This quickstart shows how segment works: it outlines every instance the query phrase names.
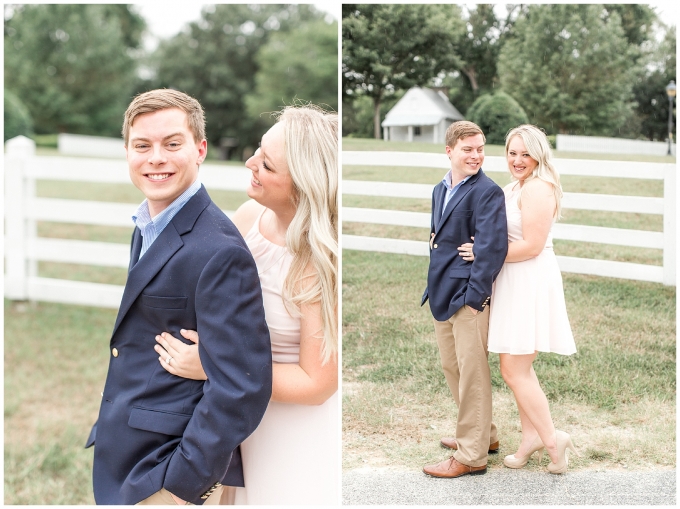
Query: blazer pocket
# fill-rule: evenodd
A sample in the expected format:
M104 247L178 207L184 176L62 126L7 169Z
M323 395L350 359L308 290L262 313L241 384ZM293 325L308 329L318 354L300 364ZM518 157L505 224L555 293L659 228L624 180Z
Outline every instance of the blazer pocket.
M128 423L130 427L143 430L174 436L182 436L192 416L193 415L183 414L160 410L155 410L138 407L133 407L130 416Z
M471 271L470 268L453 268L449 270L449 277L452 278L460 278L469 279Z
M455 210L450 213L451 217L471 217L474 211L470 210Z
M153 308L168 309L185 309L187 305L187 297L180 296L174 297L157 296L142 294L141 297L141 301L143 305Z

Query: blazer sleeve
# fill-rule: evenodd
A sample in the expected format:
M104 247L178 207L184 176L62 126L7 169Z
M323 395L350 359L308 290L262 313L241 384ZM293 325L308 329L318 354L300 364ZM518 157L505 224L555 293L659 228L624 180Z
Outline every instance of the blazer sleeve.
M197 328L200 339L199 352L202 365L208 377L203 389L204 393L168 465L163 486L176 496L195 504L202 504L201 495L223 479L230 461L232 451L252 433L261 421L271 396L272 384L272 361L269 331L265 321L261 290L255 262L249 252L243 246L235 245L218 252L205 267L198 281L196 297Z
M470 277L465 294L465 304L477 310L481 311L487 298L491 296L493 282L503 266L508 250L508 236L504 194L501 188L494 185L485 190L475 206L476 216L474 227L475 233L474 245L473 249L475 257L472 263Z

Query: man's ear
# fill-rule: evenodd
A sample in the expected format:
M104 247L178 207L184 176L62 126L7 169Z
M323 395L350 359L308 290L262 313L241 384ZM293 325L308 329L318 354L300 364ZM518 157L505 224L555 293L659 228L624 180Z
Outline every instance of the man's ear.
M207 140L203 139L198 145L199 155L197 163L199 164L199 165L203 163L207 155Z

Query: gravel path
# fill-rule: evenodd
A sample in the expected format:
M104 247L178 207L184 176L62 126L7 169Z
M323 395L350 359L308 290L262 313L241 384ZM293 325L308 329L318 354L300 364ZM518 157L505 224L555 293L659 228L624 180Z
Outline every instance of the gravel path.
M409 472L387 469L360 468L343 473L342 505L464 505L468 504L485 505L676 505L676 470L627 472L611 471L583 471L556 475L503 468L489 470L486 475L466 476L456 479L436 479L419 472Z

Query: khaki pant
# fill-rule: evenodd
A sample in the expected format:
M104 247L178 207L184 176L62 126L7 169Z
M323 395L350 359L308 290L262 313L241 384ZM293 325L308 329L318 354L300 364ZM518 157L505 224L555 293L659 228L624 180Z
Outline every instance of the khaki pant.
M235 492L236 488L231 486L220 486L205 500L204 505L234 505ZM163 488L161 490L153 494L149 497L135 505L177 505L175 501L172 497L169 491ZM189 503L188 505L194 505Z
M476 315L465 305L446 321L440 322L435 319L435 331L443 369L450 390L459 409L456 430L458 449L454 454L455 459L463 464L474 467L482 466L487 464L489 444L497 441L497 430L492 421L492 405L490 371L488 363L488 338L489 306Z

